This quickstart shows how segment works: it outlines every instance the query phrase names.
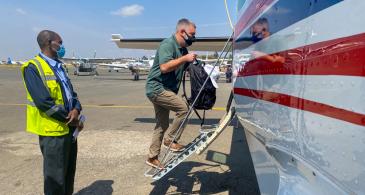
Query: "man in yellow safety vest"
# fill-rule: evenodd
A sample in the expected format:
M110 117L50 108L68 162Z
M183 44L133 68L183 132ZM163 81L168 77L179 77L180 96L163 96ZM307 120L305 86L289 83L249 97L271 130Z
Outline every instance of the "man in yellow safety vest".
M79 120L81 109L81 105L73 88L69 78L62 66L62 62L59 59L63 57L65 52L61 37L55 32L47 30L42 30L37 37L37 41L41 51L35 58L22 65L21 70L27 94L27 114L26 130L31 133L38 135L40 147L43 157L44 193L47 195L71 195L73 192L74 180L76 168L77 150L77 143L76 138L72 135L77 131L83 130L83 123Z

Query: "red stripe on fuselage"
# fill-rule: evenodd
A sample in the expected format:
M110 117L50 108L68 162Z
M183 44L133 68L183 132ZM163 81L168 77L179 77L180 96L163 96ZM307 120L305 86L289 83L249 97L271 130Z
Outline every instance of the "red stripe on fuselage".
M354 124L358 125L365 126L365 115L358 113L338 108L329 105L316 102L296 97L285 94L256 90L241 88L234 88L234 92L235 94L249 97L266 101L297 109L314 113L318 114L332 118L348 122Z
M264 55L249 61L244 65L241 68L238 74L240 76L269 75L275 75L279 74L288 75L331 75L354 76L365 76L365 33L322 42L321 42L305 46L276 53Z
M242 15L237 23L237 25L235 28L235 37L237 37L242 31L245 28L256 18L265 11L268 6L275 1L273 0L253 0L246 10Z

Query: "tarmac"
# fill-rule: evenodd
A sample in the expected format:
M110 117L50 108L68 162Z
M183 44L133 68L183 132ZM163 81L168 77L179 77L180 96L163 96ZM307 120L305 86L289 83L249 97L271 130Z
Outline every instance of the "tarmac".
M259 193L254 170L245 137L244 130L235 119L202 155L193 155L160 180L154 181L149 177L145 177L144 173L148 168L145 162L155 122L153 107L144 94L146 76L141 76L141 81L133 81L130 71L112 72L102 69L97 77L93 76L69 76L83 106L83 113L86 117L86 124L78 139L78 157L75 184L75 191L76 195L92 194L99 195L122 194L246 194L254 195ZM43 194L42 158L38 143L38 136L25 132L25 108L26 96L19 66L10 66L0 65L0 194ZM206 124L217 124L223 115L230 91L232 87L230 83L226 83L221 78L217 92L217 101L213 110L206 112ZM183 134L181 141L185 145L199 134L200 121L194 114ZM173 120L173 112L169 118Z

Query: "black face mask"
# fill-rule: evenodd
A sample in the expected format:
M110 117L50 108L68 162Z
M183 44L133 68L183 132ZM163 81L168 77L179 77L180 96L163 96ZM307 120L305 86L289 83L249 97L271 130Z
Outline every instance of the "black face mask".
M263 38L263 34L261 33L253 33L251 39L253 43L256 43L262 40Z
M186 38L184 35L185 44L186 42L187 46L191 46L193 42L195 42L196 39L195 36L189 36L185 31Z

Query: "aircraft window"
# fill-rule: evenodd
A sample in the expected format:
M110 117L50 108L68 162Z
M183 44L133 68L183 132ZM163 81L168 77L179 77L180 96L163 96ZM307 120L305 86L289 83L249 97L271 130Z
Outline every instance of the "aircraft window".
M254 24L258 22L263 23L262 21L264 21L266 27L261 29L256 29L259 31L264 30L266 33L266 37L275 33L299 21L304 19L309 16L310 12L311 5L310 4L311 0L298 0L294 1L279 1L269 8L264 14L257 18L253 21L248 22L251 26L244 31L235 42L246 41L251 38L253 43L260 41L251 35L255 29L251 29L253 28Z

